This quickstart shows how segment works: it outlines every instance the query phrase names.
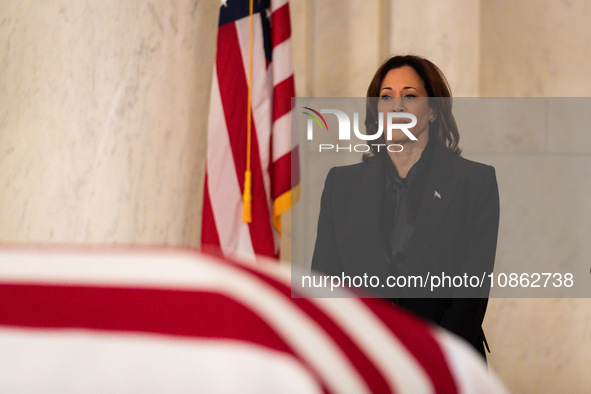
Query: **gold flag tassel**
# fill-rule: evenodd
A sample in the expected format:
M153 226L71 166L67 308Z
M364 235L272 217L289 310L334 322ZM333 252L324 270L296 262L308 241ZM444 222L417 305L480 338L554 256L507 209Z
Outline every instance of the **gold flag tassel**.
M249 61L247 107L247 149L246 168L244 176L244 187L242 199L243 201L243 213L242 218L243 222L250 223L252 222L252 176L250 164L251 164L251 111L252 89L252 69L253 47L253 0L250 0L249 17Z

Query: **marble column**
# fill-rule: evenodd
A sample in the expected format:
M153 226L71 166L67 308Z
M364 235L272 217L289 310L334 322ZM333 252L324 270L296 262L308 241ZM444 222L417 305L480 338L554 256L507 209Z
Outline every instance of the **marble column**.
M501 133L495 135L497 143L472 145L472 154L475 159L491 163L496 167L500 186L502 211L497 263L518 266L525 264L555 266L558 273L562 264L589 267L591 252L589 241L591 234L589 194L591 190L591 135L588 131L589 119L589 101L555 101L548 103L548 114L541 117L544 127L519 127L519 137ZM481 0L480 86L482 96L555 97L591 96L591 85L588 71L591 66L590 33L591 3L579 1L535 1ZM484 327L494 348L489 361L501 375L513 392L591 392L591 379L587 371L591 361L591 299L491 299ZM570 119L560 116L560 111L576 115ZM589 276L574 279L588 282Z
M165 2L156 0L49 0L2 0L0 15L0 242L23 243L162 244L196 246L199 239L206 128L210 83L215 51L215 40L218 3L213 1L173 0Z

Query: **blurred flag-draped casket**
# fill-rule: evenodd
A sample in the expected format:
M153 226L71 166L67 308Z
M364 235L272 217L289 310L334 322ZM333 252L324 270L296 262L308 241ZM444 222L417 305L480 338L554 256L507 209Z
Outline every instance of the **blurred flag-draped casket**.
M332 299L292 298L289 284L290 270L275 263L242 264L186 250L144 248L112 249L3 248L0 253L0 392L94 392L101 391L134 392L323 392L503 392L503 387L464 343L447 333L429 326L379 300L347 298Z

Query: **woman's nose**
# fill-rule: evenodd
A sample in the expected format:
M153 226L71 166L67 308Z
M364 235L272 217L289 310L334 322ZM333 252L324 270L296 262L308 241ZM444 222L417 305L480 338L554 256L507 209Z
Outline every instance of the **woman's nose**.
M391 106L390 111L393 112L406 112L406 107L405 109L404 101L402 97L393 97L391 101Z

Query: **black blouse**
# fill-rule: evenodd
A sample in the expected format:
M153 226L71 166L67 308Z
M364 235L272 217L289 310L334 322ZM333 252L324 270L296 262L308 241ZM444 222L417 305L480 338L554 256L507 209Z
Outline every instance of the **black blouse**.
M409 242L413 232L414 226L419 210L433 156L433 146L434 142L430 139L420 158L412 167L405 178L400 177L391 159L388 157L383 160L384 166L384 196L382 206L383 213L381 226L387 253L387 257L393 271L400 272L401 265L406 261L406 254Z

